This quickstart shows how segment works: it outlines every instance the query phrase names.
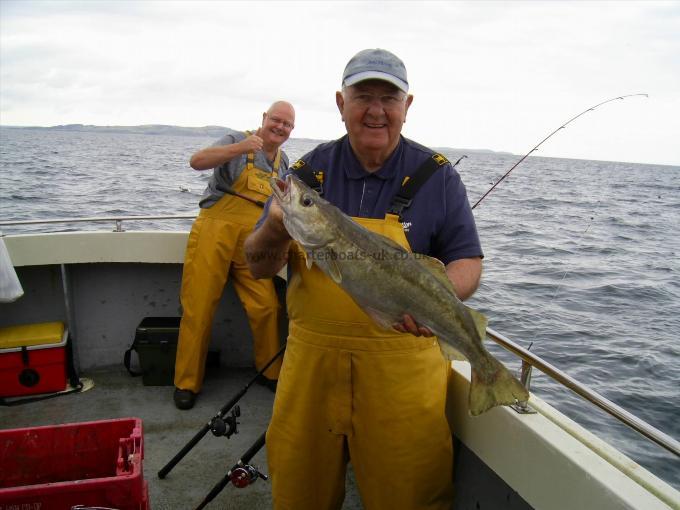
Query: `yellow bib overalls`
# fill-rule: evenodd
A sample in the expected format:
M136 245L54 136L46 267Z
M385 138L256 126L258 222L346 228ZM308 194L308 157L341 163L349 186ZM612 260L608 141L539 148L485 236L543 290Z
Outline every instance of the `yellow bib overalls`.
M266 441L275 510L319 510L340 509L343 500L346 462L351 460L365 510L387 510L450 509L453 497L451 432L445 416L446 389L450 366L444 359L434 338L424 338L379 328L344 291L315 266L307 270L302 252L296 244L290 257L291 276L288 286L287 302L290 321L288 342ZM402 227L396 216L388 214L385 219L353 218L360 224L410 249Z
M279 303L271 280L255 280L248 269L243 252L243 244L262 213L262 208L242 198L226 194L210 208L201 210L193 225L187 244L180 297L183 309L176 359L174 384L178 388L199 392L204 378L205 364L214 314L229 275L246 312L254 341L255 368L260 369L279 351L278 323ZM271 171L262 170L254 166L254 152L247 155L246 167L232 186L233 191L263 202L272 193L268 179L278 171L281 155L280 149L275 158ZM270 379L278 379L280 359L263 374Z

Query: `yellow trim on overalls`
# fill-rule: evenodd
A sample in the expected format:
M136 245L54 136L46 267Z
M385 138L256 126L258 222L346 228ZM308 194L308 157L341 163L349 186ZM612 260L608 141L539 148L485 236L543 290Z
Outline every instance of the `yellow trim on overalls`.
M262 212L262 208L240 197L226 194L210 208L201 210L192 227L187 246L182 280L181 299L184 313L181 321L175 368L174 384L178 388L199 392L202 386L214 314L229 276L245 309L253 338L255 366L258 371L279 351L278 317L280 305L271 279L255 280L246 264L243 249L244 240L251 233ZM265 200L271 193L269 177L277 174L282 155L279 148L271 171L260 169L254 165L254 153L249 153L246 158L245 168L231 188L238 193L260 201ZM263 373L269 379L277 380L281 364L279 359Z
M287 348L266 440L275 510L299 510L340 509L343 500L346 462L351 459L365 510L449 509L452 501L452 446L450 429L445 414L447 380L450 368L442 356L435 339L419 337L379 328L344 291L315 266L308 270L301 254L297 252L288 259L291 270L287 300L290 322ZM395 215L389 215L384 219L353 218L360 224L410 249L402 227Z

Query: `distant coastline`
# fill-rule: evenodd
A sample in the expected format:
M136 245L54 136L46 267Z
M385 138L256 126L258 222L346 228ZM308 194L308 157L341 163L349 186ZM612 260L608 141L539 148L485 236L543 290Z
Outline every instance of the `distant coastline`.
M1 125L0 128L4 129L79 132L86 132L152 135L189 136L206 137L218 139L228 128L221 126L186 127L180 126L156 124L131 126L106 126L75 124L52 126L13 126ZM497 151L486 149L463 149L444 147L432 148L438 150L444 149L459 152L465 152L514 156L511 152ZM303 138L290 138L296 140L323 143L329 140Z
M47 127L43 126L2 126L2 128L27 130L39 130L81 132L115 133L130 134L163 135L194 136L214 136L218 137L224 134L226 128L221 126L186 127L169 125L158 125L154 124L148 125L126 126L104 126L77 124L67 124Z

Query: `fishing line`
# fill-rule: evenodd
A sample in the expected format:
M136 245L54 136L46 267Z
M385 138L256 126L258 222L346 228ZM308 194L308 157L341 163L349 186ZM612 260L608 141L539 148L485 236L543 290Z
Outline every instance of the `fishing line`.
M607 103L618 100L622 100L629 97L641 96L650 97L645 93L638 93L614 97L602 102L585 110L567 121L553 131L541 141L532 149L527 153L504 174L500 179L495 182L487 192L483 194L481 198L471 207L475 209L482 201L487 196L521 163L531 154L536 151L545 142L559 131L580 117L589 112L594 110Z
M540 319L544 314L553 305L558 293L567 277L572 271L571 269L566 269L564 273L555 287L555 289L548 303L543 306L541 306L531 315L537 319ZM581 241L593 224L596 218L592 216L589 223L576 242L576 249L580 248ZM617 252L613 252L601 259L600 265L604 265L617 254ZM538 331L535 331L530 343L532 343L532 345L538 336Z
M544 306L539 308L534 315L538 319L550 308L554 301L559 291L567 276L571 270L567 269L562 276L560 280L555 287L555 289L548 303ZM594 216L592 216L589 223L586 228L581 234L579 238L576 242L577 248L581 241L590 228L594 220ZM532 346L538 335L538 331L537 328L534 328L534 335L530 342Z
M504 179L532 153L538 150L540 146L558 132L563 129L572 122L589 112L594 110L603 105L613 101L622 100L629 97L643 96L647 98L650 97L645 93L638 93L615 97L599 103L583 111L562 124L556 129L549 134L512 166L501 178L494 182L490 189L486 191L472 207L472 209L476 208ZM559 291L571 270L566 270L557 284L552 296L546 305L538 309L535 316L540 317L553 303ZM591 216L589 223L576 242L578 247L581 241L592 225L595 216ZM530 344L533 344L538 334L536 330ZM461 158L455 163L457 164L464 158Z

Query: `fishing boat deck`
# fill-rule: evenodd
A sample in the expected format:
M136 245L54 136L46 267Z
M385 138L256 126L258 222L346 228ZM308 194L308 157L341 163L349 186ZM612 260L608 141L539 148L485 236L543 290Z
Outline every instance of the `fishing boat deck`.
M207 434L171 471L164 480L159 479L157 474L205 424L236 394L250 382L255 374L254 369L220 368L209 369L204 388L192 410L182 411L175 408L172 399L173 386L144 386L139 378L132 378L121 365L89 370L79 376L93 380L95 386L87 391L0 409L0 421L3 429L28 427L129 417L141 418L143 426L144 454L143 466L144 478L148 481L150 506L151 510L176 510L196 507L256 440L266 428L270 418L274 394L259 384L253 384L239 402L241 414L237 433L228 439ZM248 487L240 489L229 484L207 505L207 509L271 509L271 482L259 480ZM362 509L361 503L350 473L343 510ZM267 475L266 449L262 448L250 462ZM310 483L314 483L313 468L310 472Z
M140 379L129 376L121 360L143 317L176 317L186 232L96 232L6 236L7 246L25 293L22 299L1 305L0 326L60 320L68 325L81 378L92 379L95 387L82 393L11 407L0 407L0 429L134 417L143 421L145 456L143 466L152 510L195 508L262 434L269 422L274 395L263 386L253 385L239 402L241 412L239 433L228 439L207 434L162 481L156 475L255 375L252 365L252 348L244 312L232 288L228 285L215 317L211 347L220 350L229 366L208 371L204 388L193 410L177 411L172 400L173 386L144 386ZM475 418L467 412L471 367L465 362L454 362L454 375L449 383L447 415L454 434L454 484L457 490L454 508L555 509L591 508L612 509L680 509L680 493L598 437L589 432L533 394L529 402L536 414L522 414L508 407L498 407ZM519 357L601 407L677 454L680 444L602 398L513 342L487 329L488 336ZM270 482L259 481L244 490L228 485L206 508L271 508ZM349 469L345 510L363 508ZM264 448L250 461L267 473L266 452ZM324 466L310 466L309 485L313 487L315 472Z

